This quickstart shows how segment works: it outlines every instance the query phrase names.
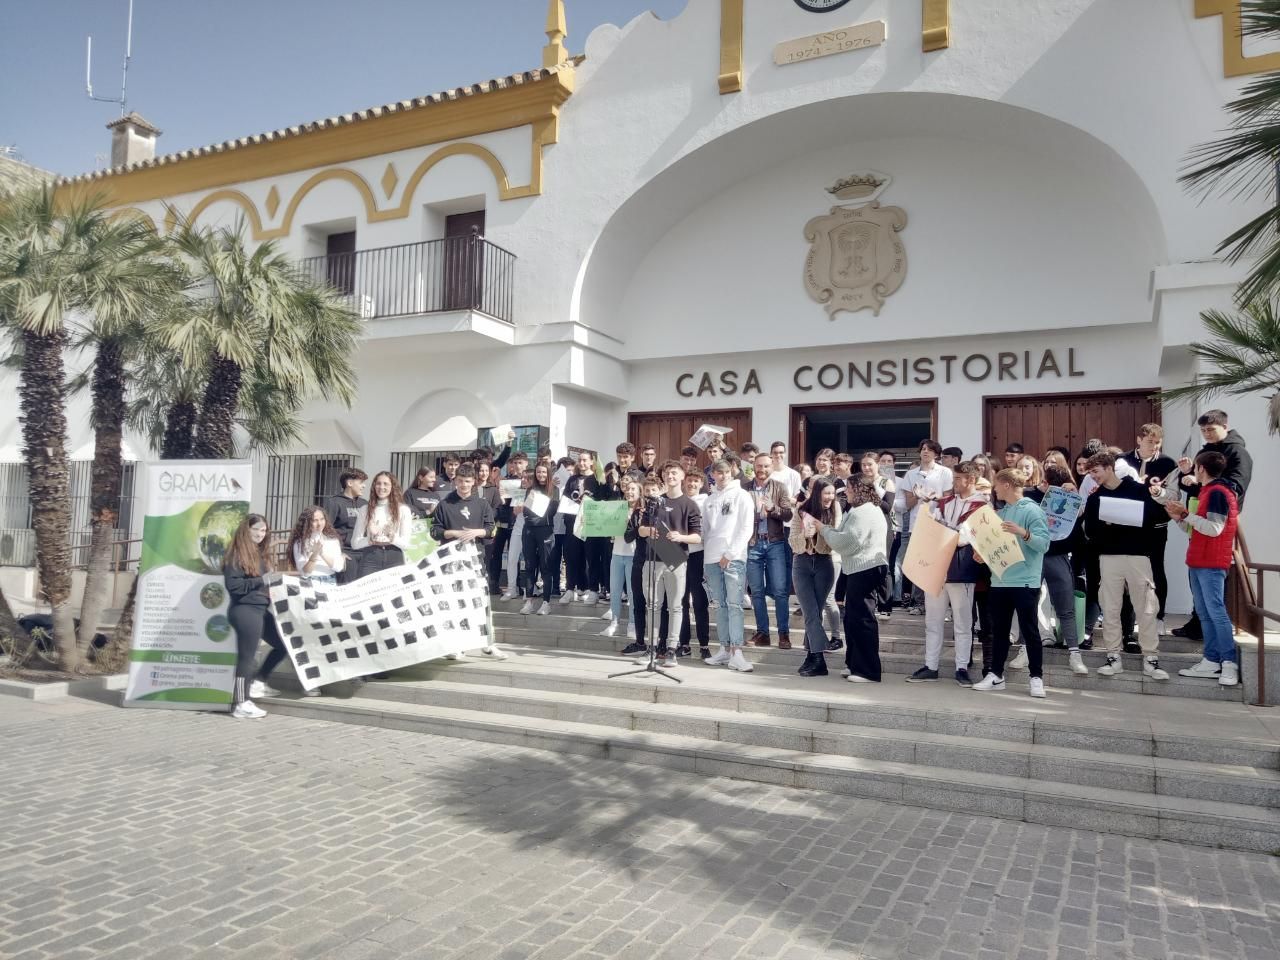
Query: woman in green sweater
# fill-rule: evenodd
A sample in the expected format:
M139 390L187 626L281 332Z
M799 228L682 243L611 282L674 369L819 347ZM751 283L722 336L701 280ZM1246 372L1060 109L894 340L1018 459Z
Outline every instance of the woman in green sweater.
M878 622L876 614L878 592L887 575L887 558L888 522L880 506L881 498L875 487L859 478L850 482L845 489L848 508L834 528L816 520L817 531L841 558L842 571L847 575L845 600L844 625L846 640L846 679L852 683L881 682Z
M991 671L971 688L981 692L1005 690L1004 667L1009 652L1012 622L1016 613L1029 661L1029 692L1032 697L1041 698L1046 696L1042 675L1042 651L1037 613L1042 576L1042 562L1050 542L1045 514L1032 499L1023 496L1023 489L1028 477L1020 470L1015 468L999 471L993 484L995 496L1005 505L998 511L1004 531L1016 537L1024 559L1000 573L993 569L988 602L991 621L990 635L993 648ZM975 552L975 559L984 562Z

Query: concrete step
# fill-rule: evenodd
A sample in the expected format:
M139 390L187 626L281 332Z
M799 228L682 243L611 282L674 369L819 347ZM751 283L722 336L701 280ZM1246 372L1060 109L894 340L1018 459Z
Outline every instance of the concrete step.
M493 610L495 626L524 626L530 629L549 630L555 632L597 632L607 624L600 616L609 608L605 603L590 607L579 604L561 606L553 601L553 612L547 616L523 616L518 613L523 601L504 601L494 598ZM896 611L891 618L879 622L882 647L887 643L908 643L913 641L922 645L925 634L925 626L923 617L911 617L900 611ZM1166 635L1160 642L1161 655L1176 653L1194 654L1197 660L1203 649L1201 643ZM799 642L803 635L803 618L793 613L790 632L793 642ZM746 612L744 617L745 629L749 636L755 629L755 622L751 612ZM713 610L710 622L713 640L715 635L715 618ZM952 628L948 622L945 632L946 639L950 643ZM623 605L623 619L629 617L628 608ZM776 643L776 628L772 637Z
M933 733L923 741L915 730L870 727L725 709L704 704L646 703L615 696L617 683L595 695L515 686L522 680L523 667L474 670L488 680L510 680L512 685L447 682L467 667L462 663L435 668L428 680L400 680L367 684L360 692L360 698L597 725L617 729L671 733L707 740L812 753L933 766L1055 782L1280 809L1280 770L1220 763L1220 754L1210 748L1211 762L1107 753L1096 748L1097 732L1091 731L1072 747L962 734Z
M1096 651L1087 651L1083 656L1092 673L1079 677L1070 671L1066 651L1046 650L1043 676L1048 685L1062 689L1086 689L1237 702L1243 702L1243 684L1224 689L1214 681L1184 678L1177 675L1177 670L1199 662L1199 654L1160 653L1161 666L1171 675L1168 681L1149 681L1142 672L1140 655L1123 655L1125 671L1116 677L1097 676L1096 668L1105 662L1105 655ZM625 636L605 637L597 636L605 624L599 620L595 629L558 632L542 624L551 618L531 616L517 619L536 622L529 626L512 624L510 619L495 619L495 639L501 644L513 644L544 648L618 654L630 641ZM923 664L923 649L909 650L887 649L881 644L882 671L887 675L906 676ZM775 647L749 648L748 655L753 662L798 668L805 656L802 649L780 650ZM827 654L828 667L838 681L843 662L843 651ZM947 678L953 670L953 647L945 644L940 672ZM1016 683L1022 683L1026 671L1011 670L1007 676ZM979 647L974 655L974 678L979 679L981 656Z
M658 766L682 771L790 786L1043 824L1086 827L1113 834L1173 840L1259 852L1280 850L1280 812L1248 805L1055 782L913 762L908 763L697 738L676 733L612 728L596 723L542 718L532 725L527 716L495 714L414 702L398 702L362 695L345 700L327 697L303 699L274 698L263 702L275 713L465 738Z

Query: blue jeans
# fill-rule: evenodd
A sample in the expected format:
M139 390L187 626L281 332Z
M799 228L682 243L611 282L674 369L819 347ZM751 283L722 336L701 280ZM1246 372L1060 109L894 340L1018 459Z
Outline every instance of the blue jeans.
M633 555L620 556L614 553L611 558L609 570L609 583L611 615L614 621L620 621L622 600L626 585L630 583L631 573L634 559ZM636 605L633 601L629 606L631 619L634 627L634 613Z
M788 544L783 541L768 542L762 539L749 549L747 564L747 575L758 632L769 635L769 625L767 597L773 597L778 633L789 633L789 607L788 600L790 583L787 577L787 556Z
M733 560L723 569L718 562L707 562L704 568L704 576L709 598L716 603L716 623L719 642L726 647L741 647L744 642L744 619L742 605L745 561Z
M1189 578L1193 596L1194 609L1201 621L1204 636L1203 655L1205 659L1215 663L1236 662L1236 653L1232 626L1225 604L1225 586L1227 571L1223 569L1199 568L1189 568Z

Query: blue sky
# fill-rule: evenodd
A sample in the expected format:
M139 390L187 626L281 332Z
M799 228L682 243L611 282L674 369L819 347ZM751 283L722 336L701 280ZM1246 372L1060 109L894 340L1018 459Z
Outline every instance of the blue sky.
M547 0L135 0L133 58L129 74L128 105L161 128L160 151L170 152L459 86L540 66ZM119 115L119 106L89 101L84 93L85 35L94 35L94 93L118 97L128 0L0 0L0 145L15 145L27 162L65 175L93 170L110 147L104 124ZM602 22L625 23L646 9L670 19L690 0L566 0L570 52L581 53L587 34Z

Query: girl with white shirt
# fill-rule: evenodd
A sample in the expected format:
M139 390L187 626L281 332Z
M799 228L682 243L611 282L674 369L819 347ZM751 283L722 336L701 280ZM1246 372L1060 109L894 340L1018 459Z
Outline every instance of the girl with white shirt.
M342 551L342 542L323 509L317 506L309 506L301 512L289 540L287 553L299 573L318 583L337 584L337 574L345 569L346 559Z
M609 582L610 598L609 623L599 635L607 637L615 636L623 623L621 604L627 586L631 581L635 550L635 542L626 542L625 534L613 537ZM636 513L641 504L641 484L633 478L624 477L620 485L631 514ZM625 634L630 639L636 639L635 613L639 605L633 601L628 605L631 622L626 625Z
M409 546L412 529L413 512L405 503L397 479L389 472L383 471L375 475L371 484L371 495L367 508L358 514L351 541L352 549L359 552L359 577L404 564L404 550Z

